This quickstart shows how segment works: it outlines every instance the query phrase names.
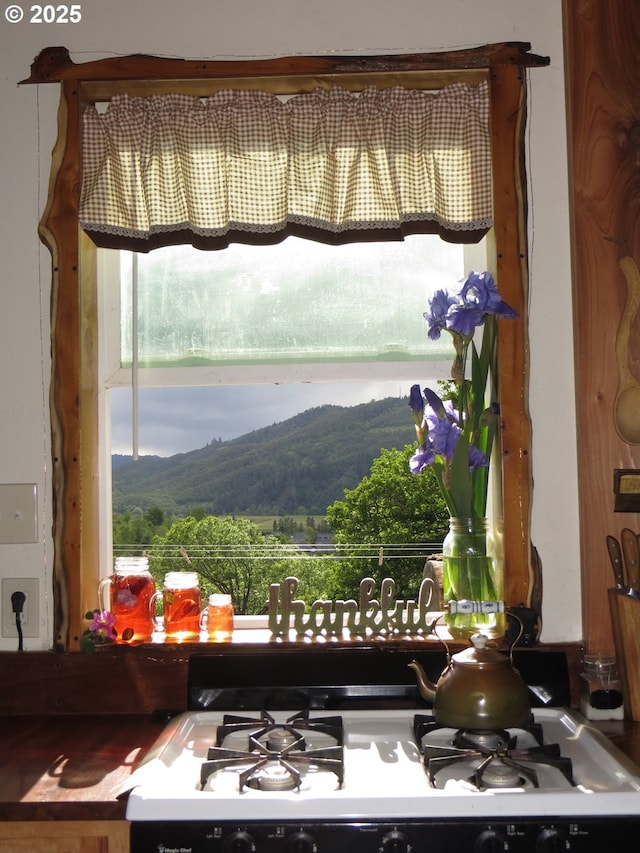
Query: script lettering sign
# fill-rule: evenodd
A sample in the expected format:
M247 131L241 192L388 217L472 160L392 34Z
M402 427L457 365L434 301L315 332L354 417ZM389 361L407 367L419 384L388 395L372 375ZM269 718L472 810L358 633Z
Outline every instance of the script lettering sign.
M376 582L371 578L364 578L360 583L360 594L358 603L354 599L342 600L317 600L308 607L304 601L295 597L299 584L295 577L288 577L282 584L276 583L270 585L269 606L269 629L273 635L286 635L291 629L298 635L344 634L367 635L403 633L432 633L433 621L428 614L435 582L430 578L425 578L421 583L417 600L399 600L395 599L396 585L394 579L386 578L380 584L380 596L376 599Z

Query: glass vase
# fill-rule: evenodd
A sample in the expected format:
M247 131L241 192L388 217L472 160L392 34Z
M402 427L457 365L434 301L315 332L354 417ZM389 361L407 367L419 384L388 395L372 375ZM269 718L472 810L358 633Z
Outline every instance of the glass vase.
M457 518L451 517L449 531L443 543L443 597L446 611L446 623L453 638L468 638L475 633L482 633L495 640L504 636L506 628L504 608L504 564L487 518Z

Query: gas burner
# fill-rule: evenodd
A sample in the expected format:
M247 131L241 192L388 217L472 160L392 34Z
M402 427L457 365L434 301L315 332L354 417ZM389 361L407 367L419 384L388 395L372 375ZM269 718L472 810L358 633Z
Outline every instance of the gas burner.
M251 777L247 779L246 785L253 789L265 791L289 791L299 788L301 781L300 774L288 767L277 765L264 767L265 768L254 773Z
M338 716L310 719L307 709L290 717L283 723L278 723L268 712L262 710L259 719L226 715L216 733L216 745L208 749L207 760L201 767L201 789L206 784L212 774L225 768L236 767L240 770L238 777L240 792L245 786L256 790L269 791L299 790L302 782L302 769L329 770L335 774L341 788L344 780L343 738L342 718ZM315 735L328 736L333 742L327 746L309 748L302 731L306 732L310 742ZM246 747L234 748L224 744L237 743L238 735L247 734Z
M528 728L521 731L534 737L538 744L518 750L518 734L504 730L457 730L449 741L444 743L429 743L429 735L444 728L425 715L417 715L414 719L414 732L430 784L438 788L437 774L444 769L459 764L467 766L472 762L472 774L465 780L480 791L490 788L539 787L535 765L545 765L558 769L570 786L575 786L571 759L563 757L557 744L543 744L540 727Z
M482 749L497 752L503 750L510 740L509 733L505 730L498 730L462 729L456 731L453 740L453 745L463 749Z
M520 774L517 767L508 765L501 759L497 759L492 761L484 770L481 775L481 784L486 788L511 788L522 787L526 781ZM467 780L479 788L478 781L475 776Z
M295 743L300 750L307 748L303 739L290 729L282 727L283 728L276 728L267 732L267 747L270 751L279 752L292 747Z

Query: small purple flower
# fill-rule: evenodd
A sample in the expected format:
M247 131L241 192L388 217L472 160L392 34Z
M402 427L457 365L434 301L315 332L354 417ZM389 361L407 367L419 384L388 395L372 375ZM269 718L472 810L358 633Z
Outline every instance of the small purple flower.
M440 338L441 331L447 329L447 317L451 306L455 305L457 300L446 291L442 290L437 290L429 303L429 311L422 314L429 326L428 335L431 340L436 340Z
M94 611L93 617L88 627L88 630L104 641L115 640L116 638L115 624L116 620L112 613L108 611Z

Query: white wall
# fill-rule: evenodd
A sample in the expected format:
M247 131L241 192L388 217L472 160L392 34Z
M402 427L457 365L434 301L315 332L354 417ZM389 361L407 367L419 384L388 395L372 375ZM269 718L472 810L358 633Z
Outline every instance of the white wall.
M563 68L560 1L549 0L355 0L93 0L79 3L83 20L78 24L30 24L30 3L20 1L26 17L18 24L0 20L1 76L0 173L0 483L37 483L39 500L39 542L33 545L0 545L0 576L41 578L40 637L25 641L27 651L52 647L51 540L52 509L48 403L50 259L37 237L37 224L46 200L51 150L56 136L57 85L17 86L27 76L34 57L45 47L64 44L78 63L107 56L140 53L191 58L230 59L298 54L429 52L506 41L530 42L534 53L551 56L551 66L530 71L529 145L531 268L531 412L533 423L533 466L535 481L532 534L544 566L543 641L581 639L577 490ZM0 640L0 650L15 649L15 640Z

